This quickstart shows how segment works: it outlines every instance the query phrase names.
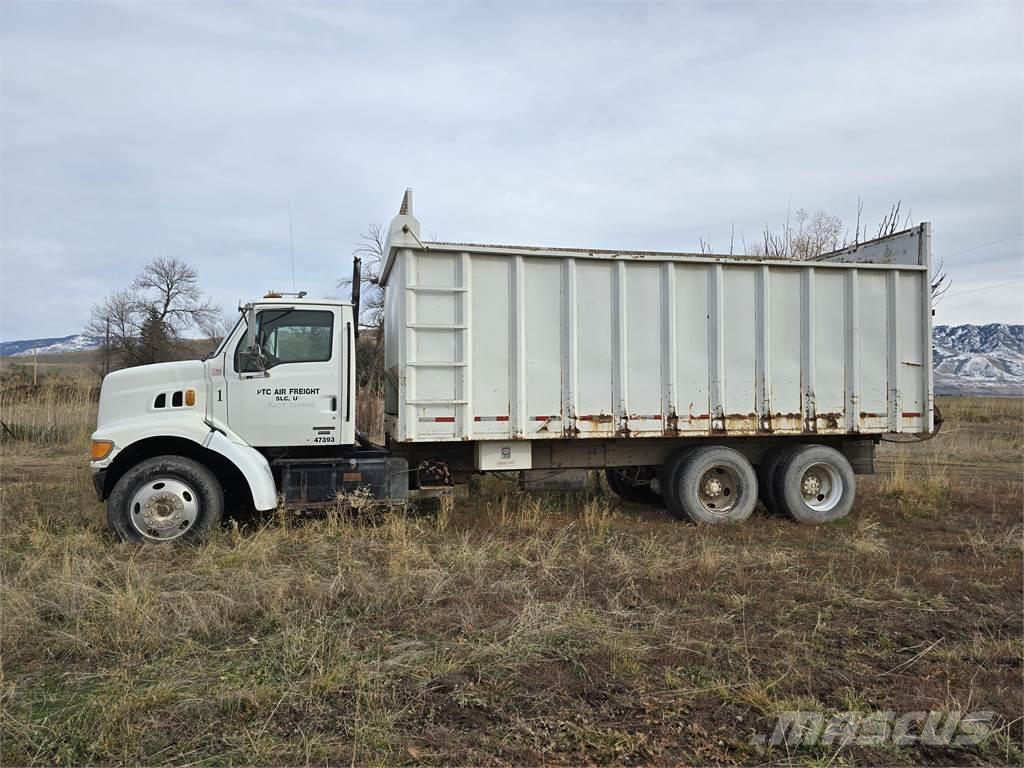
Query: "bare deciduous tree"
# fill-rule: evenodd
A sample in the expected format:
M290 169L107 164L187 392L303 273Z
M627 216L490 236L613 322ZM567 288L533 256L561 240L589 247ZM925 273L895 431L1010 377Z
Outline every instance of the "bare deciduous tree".
M208 321L220 314L221 310L204 297L198 285L198 271L192 266L177 258L158 258L149 263L132 283L131 288L168 328L172 335L177 336L186 330Z
M109 349L105 350L114 365L131 366L168 359L180 349L184 334L192 328L201 328L220 315L221 309L204 297L199 287L197 270L183 261L173 258L158 258L146 265L127 289L116 291L93 307L85 332L91 335L105 339L109 328Z
M386 256L387 233L384 226L378 223L371 223L360 237L359 241L353 249L352 255L362 260L360 296L360 326L367 329L378 330L383 329L384 311L384 293L379 283ZM351 277L345 277L338 281L338 287L347 290L351 289Z
M203 336L217 345L232 331L239 320L239 316L220 312L210 317L198 321L197 326Z
M359 326L367 331L357 351L361 384L383 374L383 332L385 312L383 287L379 284L386 259L387 229L380 223L370 223L352 251L352 256L362 259ZM351 276L338 280L338 287L347 291L352 287Z

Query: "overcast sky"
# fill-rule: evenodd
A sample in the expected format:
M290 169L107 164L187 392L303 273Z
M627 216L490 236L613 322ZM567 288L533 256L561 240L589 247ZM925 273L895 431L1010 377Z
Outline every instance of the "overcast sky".
M822 208L853 223L859 196L871 225L898 199L915 222L933 221L935 257L945 257L954 285L938 309L936 323L1024 322L1024 23L1020 3L729 3L485 4L424 2L404 4L125 2L1 2L0 6L0 236L2 240L0 340L55 336L79 332L93 304L156 256L177 256L199 267L203 287L228 309L271 288L291 288L288 208L292 210L298 287L315 295L338 294L334 281L350 271L350 251L368 222L388 222L406 185L416 190L416 213L427 236L465 241L697 250L701 238L726 251L732 226L749 243L764 224L781 225L789 208Z

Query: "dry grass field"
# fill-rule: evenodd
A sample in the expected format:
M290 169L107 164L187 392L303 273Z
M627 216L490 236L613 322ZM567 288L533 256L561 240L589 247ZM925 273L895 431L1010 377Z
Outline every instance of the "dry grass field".
M1021 400L943 399L946 427L938 438L922 445L882 446L878 475L863 479L854 514L835 525L806 528L760 511L743 527L707 529L675 522L660 510L619 502L598 485L576 496L530 496L494 478L437 509L302 521L283 515L231 525L202 546L133 547L113 541L91 487L85 460L95 410L90 396L53 387L30 395L7 392L0 398L0 416L12 429L0 448L0 630L0 763L13 764L485 764L1022 764L1022 535L1024 416ZM994 732L976 746L824 744L765 748L750 744L753 735L771 733L776 712L995 711Z

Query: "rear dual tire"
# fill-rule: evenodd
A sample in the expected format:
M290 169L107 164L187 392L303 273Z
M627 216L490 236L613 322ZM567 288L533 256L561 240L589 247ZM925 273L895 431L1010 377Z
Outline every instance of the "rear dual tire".
M758 496L758 483L756 474L748 459L733 449L721 445L685 449L675 454L666 462L662 485L662 494L667 507L673 516L701 524L733 524L745 521L753 512Z
M848 515L854 504L856 491L855 476L849 461L838 451L828 446L803 444L776 448L765 455L757 473L742 453L723 446L709 446L683 449L669 457L662 470L661 488L665 504L674 517L702 524L733 524L745 521L753 511L759 496L770 511L784 513L800 523L817 524L832 522Z
M801 523L810 524L820 524L835 521L848 515L854 504L856 493L855 474L848 460L838 451L825 445L804 445L786 451L779 460L769 480L773 507Z
M758 468L759 491L760 499L768 511L774 514L780 514L782 511L775 495L775 479L778 474L779 467L789 459L792 454L802 446L784 446L776 447L768 451L762 458Z

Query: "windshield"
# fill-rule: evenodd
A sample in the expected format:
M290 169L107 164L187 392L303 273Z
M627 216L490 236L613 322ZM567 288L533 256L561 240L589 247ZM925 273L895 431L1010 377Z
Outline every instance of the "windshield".
M334 315L331 311L290 308L260 310L257 317L255 342L260 351L259 360L245 353L245 338L240 338L235 351L235 371L251 373L288 363L326 362L332 358L333 325Z

